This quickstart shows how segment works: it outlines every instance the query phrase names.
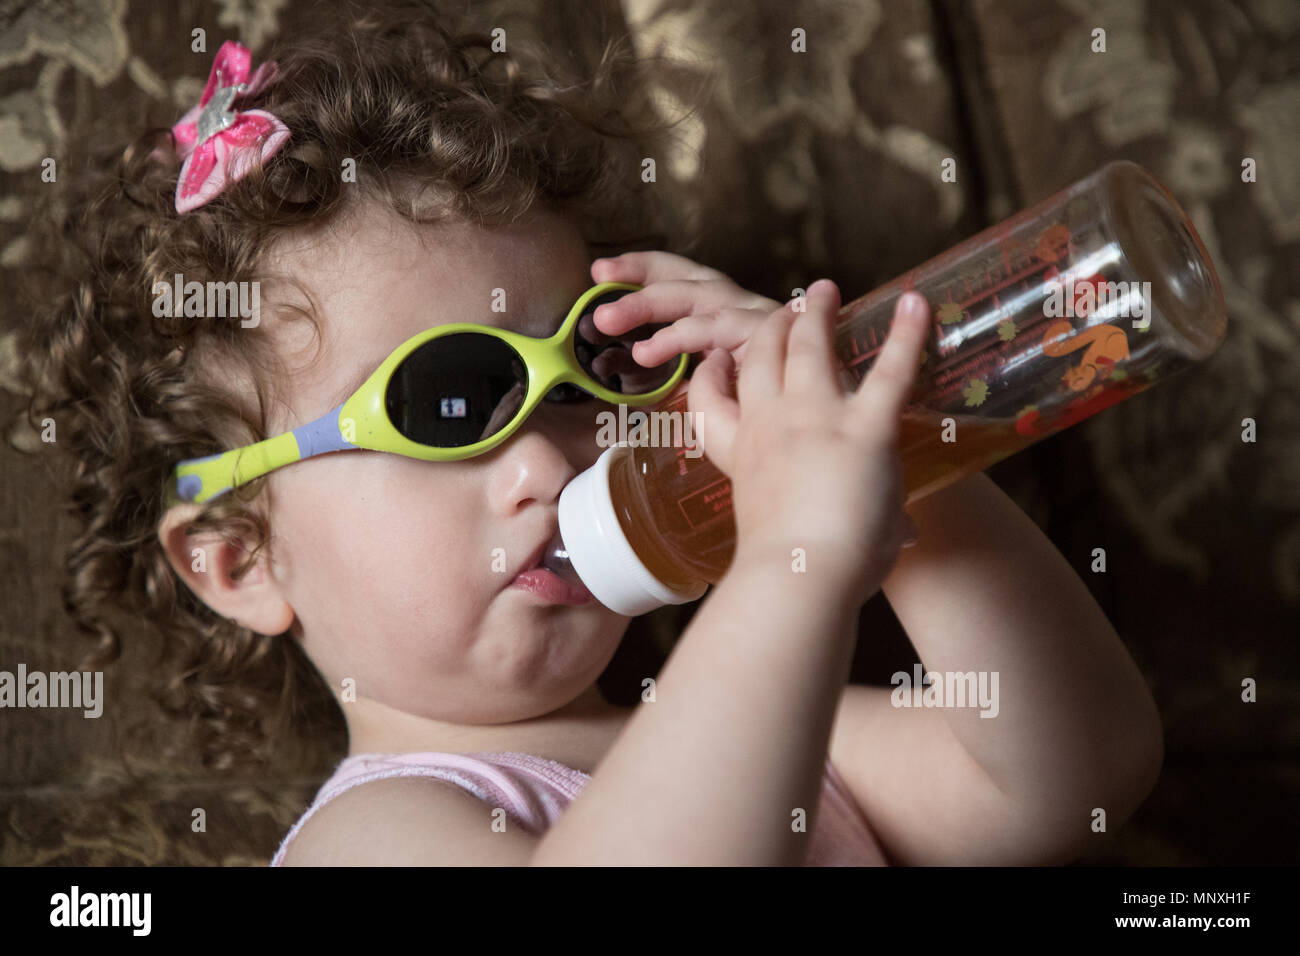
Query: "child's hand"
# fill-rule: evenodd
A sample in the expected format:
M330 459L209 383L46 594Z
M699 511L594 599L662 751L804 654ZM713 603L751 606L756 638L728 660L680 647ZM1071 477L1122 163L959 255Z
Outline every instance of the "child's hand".
M681 354L727 349L739 365L746 343L756 328L781 303L742 289L725 274L678 255L660 251L633 252L593 262L591 272L595 282L622 281L645 287L597 309L593 316L598 330L607 335L620 335L645 324L672 323L634 346L631 353L638 363L650 369Z
M854 393L846 394L837 374L832 332L841 302L836 284L823 279L808 290L805 313L795 313L790 302L772 312L753 334L736 385L738 399L731 397L732 354L726 348L715 350L695 371L688 394L688 408L699 415L699 432L706 456L732 479L737 536L736 565L745 560L791 563L795 548L803 548L807 572L863 604L876 591L893 565L910 522L903 512L902 468L898 450L899 418L914 384L929 329L929 311L924 299L912 293L900 298L889 337L868 374Z

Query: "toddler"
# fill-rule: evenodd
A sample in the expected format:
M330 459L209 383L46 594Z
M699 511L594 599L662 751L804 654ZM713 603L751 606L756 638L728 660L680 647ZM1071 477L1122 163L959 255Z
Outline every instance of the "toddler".
M563 85L523 51L492 52L489 38L416 3L364 15L278 47L260 67L235 43L220 48L202 101L171 129L150 131L127 149L113 174L70 195L67 228L47 238L46 256L69 280L46 294L24 342L36 415L52 415L77 464L71 497L83 525L69 559L68 609L112 657L119 611L159 623L176 668L159 701L198 724L195 746L216 769L265 758L272 740L346 723L346 755L273 856L278 864L1034 864L1067 862L1091 846L1100 809L1110 830L1128 818L1153 786L1162 757L1160 720L1138 670L1078 576L1032 522L982 474L961 481L904 511L897 428L930 326L925 300L903 296L886 347L856 393L840 386L831 344L840 291L826 280L786 305L742 289L724 275L669 251L627 251L663 242L637 171L656 130L630 120L645 106L620 77L627 46L614 44L590 84ZM596 685L630 622L538 569L563 487L598 457L597 414L656 385L682 352L702 359L688 385L707 456L732 478L738 537L734 562L682 633L648 697L631 709L607 702ZM847 685L860 606L882 589L929 671L994 673L1004 694L993 720L968 707L900 707L891 689ZM417 337L454 322L542 339L554 334L591 288L619 282L572 330L599 357L582 368L613 395L560 383L521 417L521 368L495 334L438 340L443 358L395 372ZM258 282L257 315L215 316L206 308L159 307L162 285ZM497 404L486 429L439 458L427 447L482 400ZM398 393L427 394L434 375L458 382L470 401L409 409ZM370 414L395 447L376 451L344 408ZM244 452L237 477L219 455L292 433L269 452Z

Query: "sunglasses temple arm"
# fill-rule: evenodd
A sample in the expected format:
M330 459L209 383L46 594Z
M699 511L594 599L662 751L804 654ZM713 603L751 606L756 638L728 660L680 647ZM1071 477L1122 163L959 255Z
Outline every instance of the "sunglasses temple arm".
M343 437L339 421L342 408L342 403L321 417L289 432L240 448L210 456L184 461L177 465L168 494L168 506L187 502L202 503L286 465L321 454L359 448Z

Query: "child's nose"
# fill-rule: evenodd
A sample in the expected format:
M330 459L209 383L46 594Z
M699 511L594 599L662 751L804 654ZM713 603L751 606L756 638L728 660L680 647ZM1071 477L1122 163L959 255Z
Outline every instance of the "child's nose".
M500 515L509 517L535 503L552 506L558 503L560 492L578 471L565 452L544 430L525 426L496 452L489 481L489 495L492 506Z

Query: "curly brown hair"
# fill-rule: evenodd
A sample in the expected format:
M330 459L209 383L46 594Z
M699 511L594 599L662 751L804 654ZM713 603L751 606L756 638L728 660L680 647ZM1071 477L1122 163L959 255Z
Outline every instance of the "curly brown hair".
M631 119L655 116L646 87L646 61L636 58L625 35L609 41L591 77L561 77L542 50L511 39L510 52L493 52L488 32L427 2L406 2L373 10L344 3L315 30L267 52L280 68L274 83L238 106L269 110L287 124L292 138L278 154L202 208L178 216L174 196L180 162L170 128L157 128L61 177L60 188L32 233L31 318L19 332L30 422L54 418L59 446L72 462L68 495L79 529L64 561L63 606L92 643L83 668L118 660L123 628L155 623L164 633L155 699L168 715L186 720L195 737L176 746L197 752L204 766L221 770L269 762L276 742L310 729L314 739L346 743L344 716L319 673L289 632L271 639L218 616L180 583L157 537L166 481L175 463L264 439L280 366L265 337L230 320L153 315L152 289L177 273L201 282L257 281L265 252L287 230L323 224L361 202L381 202L416 223L449 218L489 225L517 221L538 204L571 218L595 254L608 255L634 248L691 248L657 188L646 188L639 175L642 157L655 155L675 123ZM235 575L250 569L270 540L261 479L209 502L185 532L214 531L247 553ZM343 161L356 160L356 183L342 182Z

